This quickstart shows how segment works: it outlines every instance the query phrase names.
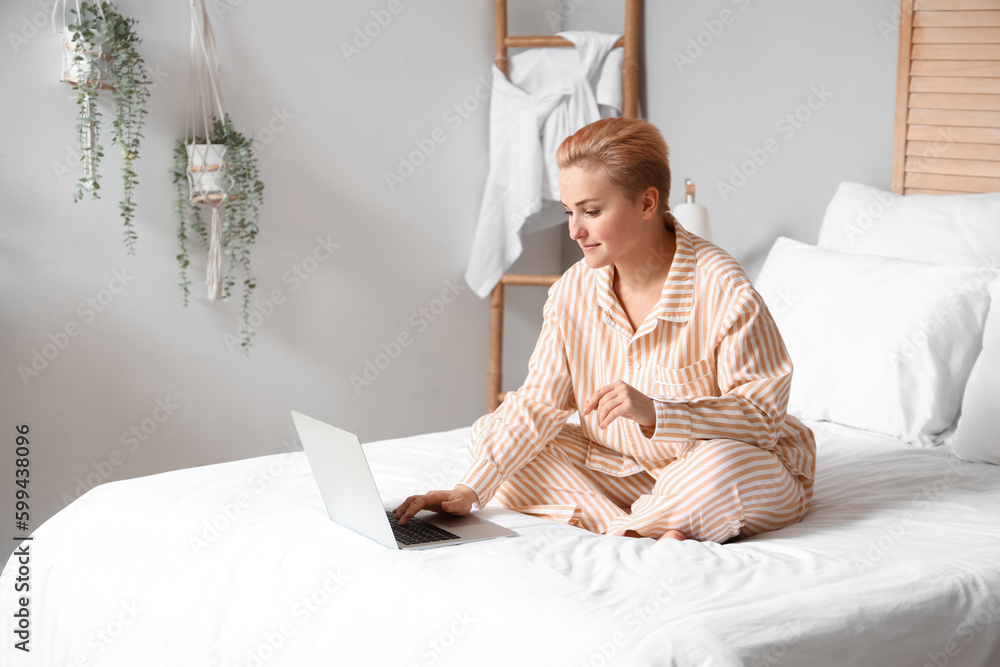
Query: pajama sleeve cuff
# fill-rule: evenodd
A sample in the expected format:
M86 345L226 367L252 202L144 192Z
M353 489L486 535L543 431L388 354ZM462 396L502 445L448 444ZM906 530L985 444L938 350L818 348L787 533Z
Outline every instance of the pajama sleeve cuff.
M651 440L684 441L692 439L692 411L688 403L678 403L654 399L656 414L656 427Z
M477 459L458 483L469 487L478 495L480 508L488 503L504 480L500 472L493 463L486 459Z

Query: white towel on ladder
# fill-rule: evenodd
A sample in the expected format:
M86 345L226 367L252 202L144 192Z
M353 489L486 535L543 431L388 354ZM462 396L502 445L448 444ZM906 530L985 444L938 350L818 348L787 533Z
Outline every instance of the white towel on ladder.
M621 113L621 73L622 51L613 47L620 36L589 32L563 32L558 34L575 44L575 48L556 47L530 50L513 56L510 61L510 80L494 66L490 109L489 168L465 280L480 297L488 295L504 273L522 253L520 234L526 220L541 209L543 200L558 201L558 169L555 164L555 151L565 138L591 122Z

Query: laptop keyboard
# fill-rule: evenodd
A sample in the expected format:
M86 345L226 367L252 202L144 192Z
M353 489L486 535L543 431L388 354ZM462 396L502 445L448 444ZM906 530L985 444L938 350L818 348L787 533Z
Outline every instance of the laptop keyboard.
M387 510L386 514L392 528L395 538L399 543L407 545L419 544L456 539L460 539L459 536L417 518L413 518L404 526L399 525L392 512Z

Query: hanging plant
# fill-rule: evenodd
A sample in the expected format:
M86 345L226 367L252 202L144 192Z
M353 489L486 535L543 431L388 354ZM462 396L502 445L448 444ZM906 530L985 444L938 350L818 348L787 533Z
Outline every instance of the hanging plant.
M119 205L125 226L125 243L130 254L134 253L134 244L137 239L132 222L135 210L133 198L138 180L133 166L139 154L142 124L146 113L145 104L149 94L149 85L144 62L137 49L140 40L133 31L137 20L121 16L113 3L78 2L70 11L77 16L66 28L64 36L65 47L62 79L76 87L77 117L77 132L83 175L76 185L73 201L79 201L88 191L92 198L99 198L100 181L99 166L104 153L101 144L101 114L97 103L100 90L111 90L113 98L112 143L119 145L123 161L123 195Z
M196 235L208 249L206 279L209 300L228 298L235 284L237 270L243 275L241 314L238 332L242 349L248 353L253 333L249 322L252 291L256 287L251 271L249 252L258 232L259 211L263 198L263 185L260 179L251 140L235 129L227 112L214 36L203 0L191 0L191 74L185 139L178 142L174 152L173 180L177 193L175 209L179 217L178 237L180 248L178 259L185 306L189 301L191 287L186 273L190 265L189 233ZM210 222L206 228L199 206L211 208ZM223 253L229 258L223 275Z
M263 184L260 180L251 139L238 132L227 115L223 120L215 118L209 138L196 137L190 142L178 141L174 153L173 179L177 194L175 209L179 216L178 236L180 251L178 258L185 306L189 303L190 283L186 272L190 265L189 232L195 234L209 250L207 283L209 299L228 298L235 284L237 268L243 275L243 285L239 332L241 347L248 352L253 332L249 324L251 297L256 285L251 272L249 252L258 232L259 211L263 200ZM212 219L208 229L202 219L198 204L211 207ZM229 258L224 276L221 269L223 253Z

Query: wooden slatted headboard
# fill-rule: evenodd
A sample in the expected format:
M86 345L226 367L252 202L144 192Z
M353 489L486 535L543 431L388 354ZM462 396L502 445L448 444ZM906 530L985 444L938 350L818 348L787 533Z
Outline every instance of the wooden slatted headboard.
M927 193L940 194L1000 192L1000 0L901 0L900 40L897 82L892 190L900 194Z

